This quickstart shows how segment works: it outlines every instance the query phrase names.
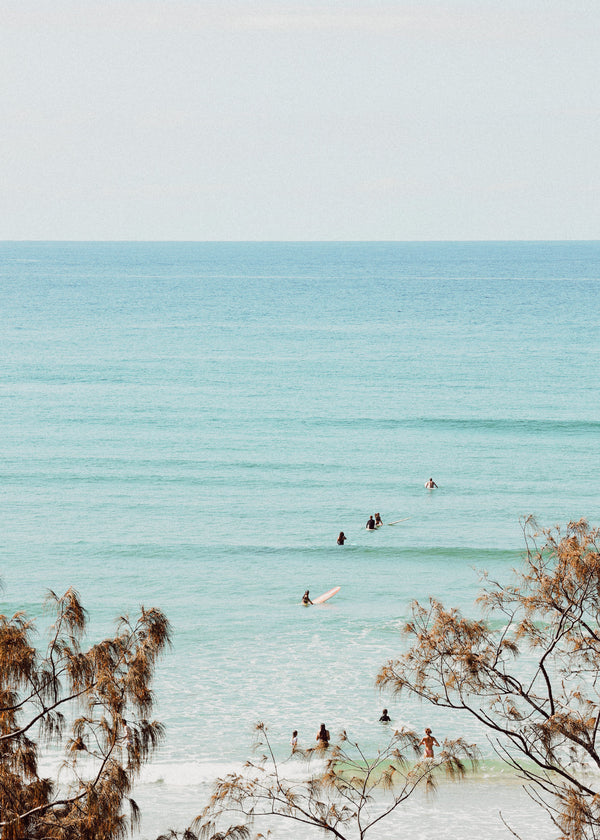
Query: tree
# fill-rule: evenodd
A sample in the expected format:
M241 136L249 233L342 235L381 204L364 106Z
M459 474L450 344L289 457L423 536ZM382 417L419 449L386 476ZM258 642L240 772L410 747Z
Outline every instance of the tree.
M81 643L86 631L86 615L76 591L70 588L61 598L50 592L47 601L56 616L44 656L32 644L36 626L22 613L0 617L0 836L5 840L40 838L47 840L110 840L124 836L140 815L134 801L128 797L134 779L164 734L160 723L148 720L154 702L150 685L157 658L171 640L168 621L158 609L143 609L134 623L124 616L119 620L116 634L82 652ZM64 755L58 783L40 776L37 761L43 747L56 757ZM130 820L121 813L126 799L130 805Z
M266 750L259 761L247 763L244 774L233 773L217 781L212 799L193 827L204 840L247 840L250 836L250 826L258 818L287 820L313 827L329 836L344 840L352 836L363 840L371 829L401 805L421 783L434 789L436 771L443 770L453 778L462 778L466 771L466 762L476 762L475 750L461 741L445 742L437 758L421 760L418 736L405 730L395 732L386 747L371 759L343 733L338 743L330 748L316 747L306 751L294 750L291 757L311 763L316 758L324 758L324 769L302 781L285 779L285 767L275 757L265 724L260 723L256 726L259 737L258 747ZM232 813L243 819L240 823L219 829L223 816L228 818Z
M472 620L434 600L425 606L415 603L405 631L411 642L405 655L387 664L378 675L378 685L397 694L408 692L437 706L458 710L474 717L489 731L495 750L524 779L527 792L548 812L562 836L575 840L600 838L600 750L600 555L598 549L598 530L592 530L584 520L569 523L563 534L559 527L538 532L531 517L523 522L526 551L523 571L515 572L516 582L508 586L484 577L487 584L479 599L487 615L487 620Z

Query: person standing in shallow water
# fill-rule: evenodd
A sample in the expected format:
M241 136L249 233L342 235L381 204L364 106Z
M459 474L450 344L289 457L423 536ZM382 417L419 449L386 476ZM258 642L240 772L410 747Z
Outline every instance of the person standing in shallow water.
M423 745L425 747L424 758L434 758L434 751L433 749L434 745L439 747L440 746L436 739L432 734L431 728L426 728L425 732L425 736L421 740L419 745Z
M292 751L296 750L298 746L298 731L294 730L292 735L291 742Z
M340 545L344 545L345 540L346 542L346 537L343 531L341 531L337 539L337 544Z
M330 733L326 728L324 723L322 723L319 731L316 737L316 740L319 746L328 747L330 739Z
M430 476L430 479L424 484L425 488L429 489L433 489L438 487L438 485L434 482L432 478Z
M391 720L390 716L388 715L388 711L385 707L382 714L379 719L380 722L390 722Z

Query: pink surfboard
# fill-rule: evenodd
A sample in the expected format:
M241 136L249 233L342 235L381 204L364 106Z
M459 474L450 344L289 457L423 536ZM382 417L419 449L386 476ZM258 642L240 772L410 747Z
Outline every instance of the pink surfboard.
M313 600L313 604L320 604L324 602L330 598L334 595L342 588L338 586L333 588L327 592L314 599Z

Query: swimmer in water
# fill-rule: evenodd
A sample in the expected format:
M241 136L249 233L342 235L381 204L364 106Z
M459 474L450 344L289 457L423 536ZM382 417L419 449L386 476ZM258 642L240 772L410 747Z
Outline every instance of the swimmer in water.
M341 531L337 539L337 544L339 545L343 545L347 538L346 537L343 531Z
M433 489L438 487L438 485L434 482L432 478L430 476L430 479L424 485L426 489Z

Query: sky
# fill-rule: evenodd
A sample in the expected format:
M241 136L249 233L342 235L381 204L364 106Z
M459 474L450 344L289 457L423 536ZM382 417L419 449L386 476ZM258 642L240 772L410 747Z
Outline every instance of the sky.
M0 0L0 240L433 240L600 239L600 0L403 0L247 1L159 0Z

